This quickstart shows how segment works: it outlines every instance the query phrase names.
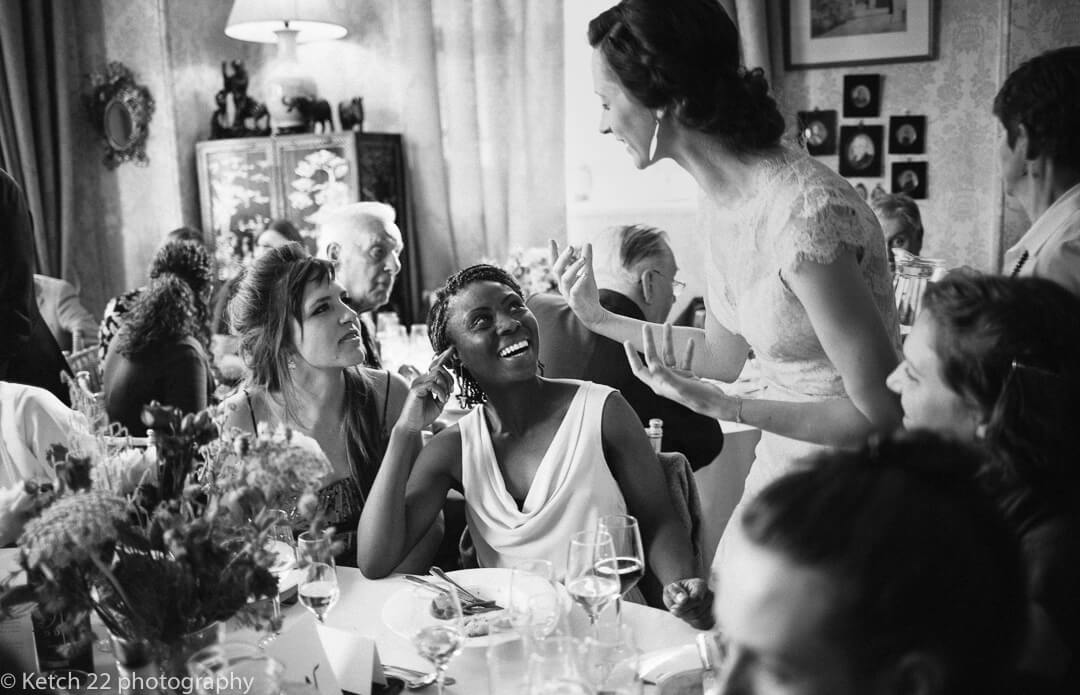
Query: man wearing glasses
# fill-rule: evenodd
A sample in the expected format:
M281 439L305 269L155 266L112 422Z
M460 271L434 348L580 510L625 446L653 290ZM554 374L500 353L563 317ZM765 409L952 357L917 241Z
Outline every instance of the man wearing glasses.
M611 386L620 390L644 425L653 417L664 420L662 450L683 452L695 470L710 463L722 449L723 435L717 420L696 413L675 402L657 395L631 373L622 345L588 330L575 316L563 298L554 292L530 295L526 303L537 319L540 329L540 359L546 377L582 379ZM667 320L675 300L686 284L676 279L678 266L663 231L643 225L624 225L605 231L606 238L594 242L596 274L601 305L611 312L645 321L661 323Z

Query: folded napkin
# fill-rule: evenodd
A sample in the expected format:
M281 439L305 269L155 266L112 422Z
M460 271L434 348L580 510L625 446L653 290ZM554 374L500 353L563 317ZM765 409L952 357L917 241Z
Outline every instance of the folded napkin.
M700 671L702 666L696 645L691 643L684 645L656 650L642 654L639 660L639 672L643 680L647 683L656 683L667 675L685 671L696 670Z

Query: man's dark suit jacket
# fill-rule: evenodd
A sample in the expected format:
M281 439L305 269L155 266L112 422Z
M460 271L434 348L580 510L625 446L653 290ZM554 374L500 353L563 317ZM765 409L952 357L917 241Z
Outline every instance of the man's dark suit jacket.
M56 341L39 311L34 294L33 275L36 263L32 221L23 191L7 173L0 169L0 228L6 231L4 238L6 251L0 254L0 379L44 388L50 391L64 403L69 404L69 393L60 380L60 371L71 372Z
M564 299L559 294L545 293L530 296L526 303L538 320L540 331L540 359L547 377L582 379L618 388L645 425L651 417L664 420L662 450L683 452L695 470L709 464L723 448L723 433L717 420L697 413L676 402L659 396L632 374L621 344L591 332L576 317ZM620 293L610 290L600 290L600 304L613 313L644 321L644 314L633 301Z

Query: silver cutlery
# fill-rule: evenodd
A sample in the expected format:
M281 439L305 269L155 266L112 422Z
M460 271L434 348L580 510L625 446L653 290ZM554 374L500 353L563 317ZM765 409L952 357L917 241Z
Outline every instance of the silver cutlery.
M462 607L462 613L465 617L503 609L493 601L485 601L478 599L472 599L462 596L460 591L458 592ZM435 592L444 594L448 594L449 590L444 587L438 585L430 582L419 576L411 575L403 575L406 580Z
M471 605L481 607L489 607L496 610L502 610L495 601L483 599L470 591L459 584L440 568L433 565L430 569L431 574L449 583L457 589L460 597L464 599Z

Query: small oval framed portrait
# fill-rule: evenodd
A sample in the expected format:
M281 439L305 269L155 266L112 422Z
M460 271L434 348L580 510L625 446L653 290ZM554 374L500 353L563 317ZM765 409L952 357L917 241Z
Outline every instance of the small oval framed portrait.
M875 74L865 74L863 75L845 75L843 79L844 88L843 92L844 98L843 117L875 117L880 114L881 94L881 75Z
M841 130L840 143L839 172L843 177L877 177L882 175L883 149L883 126L842 126Z
M903 193L914 199L925 199L928 193L927 162L894 162L891 166L892 193Z
M836 134L837 112L833 110L819 111L798 111L801 136L810 155L815 156L836 154Z
M889 118L889 154L921 154L925 152L926 116L894 116Z

